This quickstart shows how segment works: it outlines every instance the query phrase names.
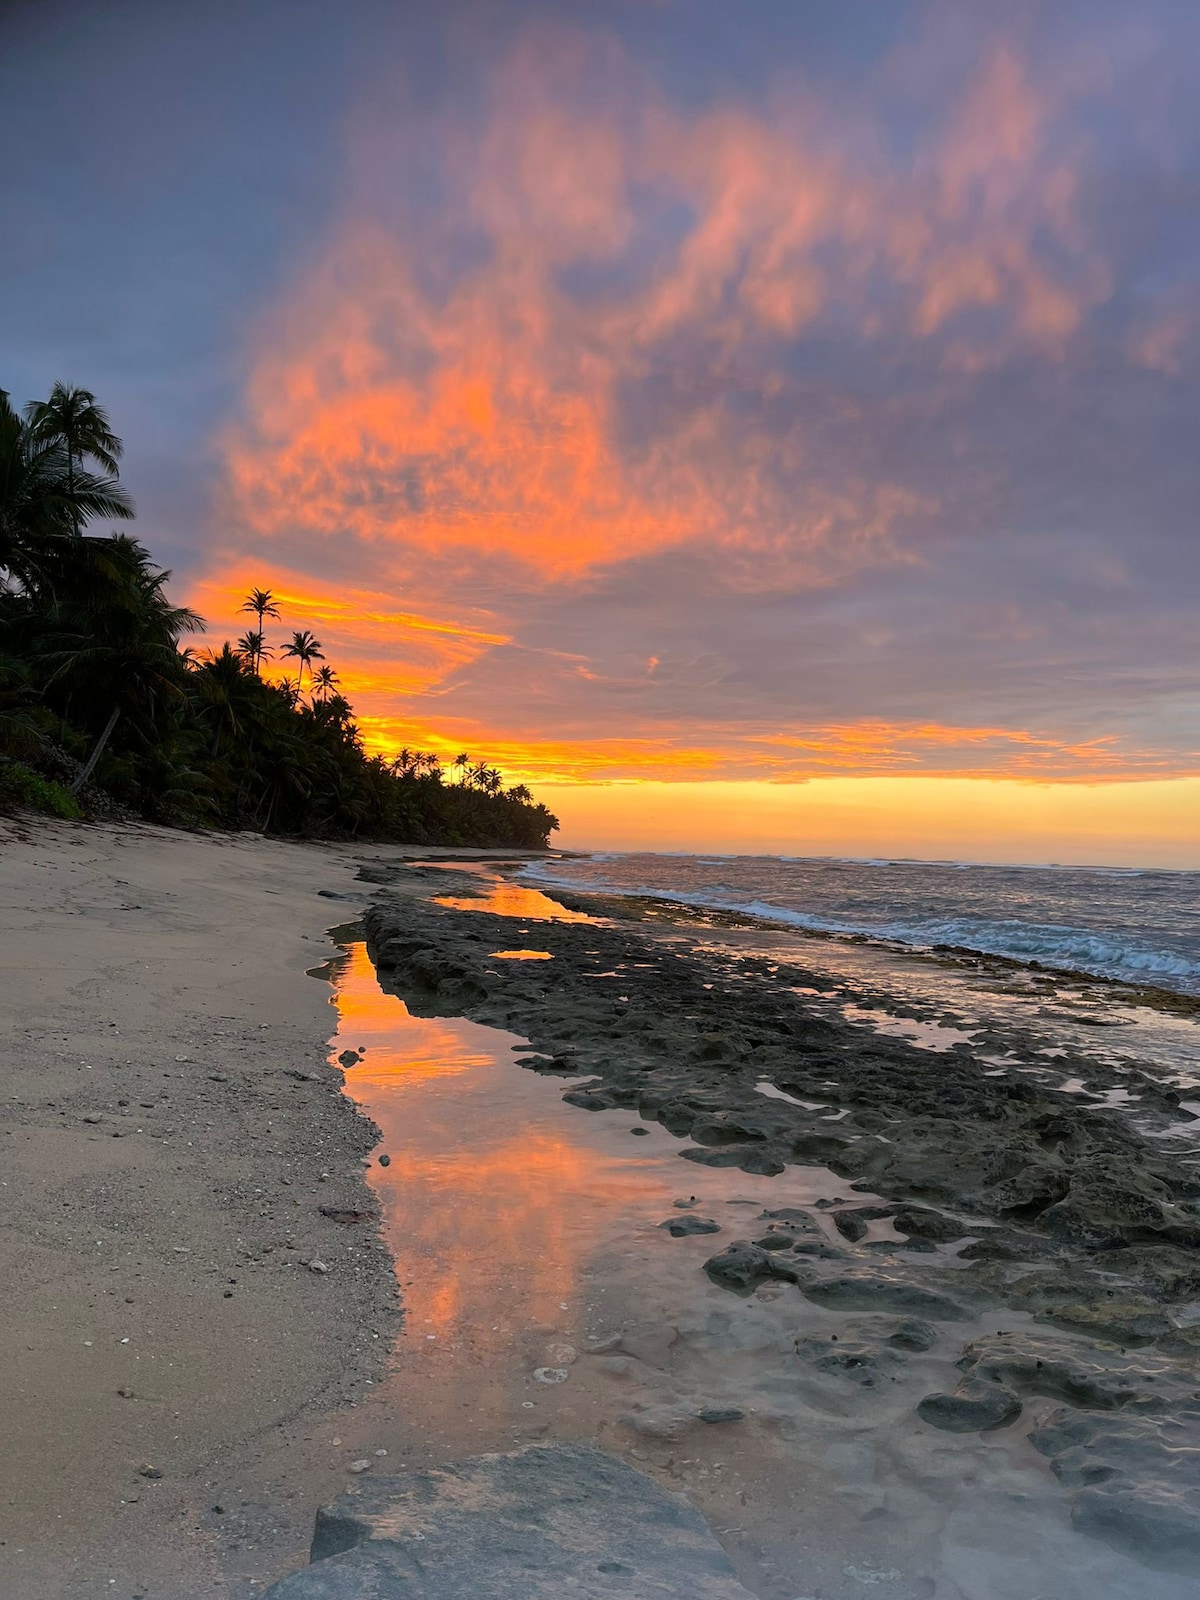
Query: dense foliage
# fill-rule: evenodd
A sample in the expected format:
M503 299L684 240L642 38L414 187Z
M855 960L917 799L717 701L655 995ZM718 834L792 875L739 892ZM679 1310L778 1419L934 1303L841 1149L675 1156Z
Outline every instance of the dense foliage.
M31 806L67 817L117 803L159 822L327 837L357 837L452 845L544 847L557 820L521 786L506 788L496 768L461 755L447 774L435 755L404 750L393 761L365 754L353 712L316 638L307 630L294 631L278 655L296 663L297 677L270 682L261 672L275 652L266 630L281 614L270 590L253 589L243 608L256 623L237 643L206 651L185 642L204 628L199 616L167 599L168 572L156 567L139 541L122 532L93 535L83 531L94 519L132 518L134 506L117 478L121 446L92 394L56 384L50 399L17 412L0 390L0 804Z

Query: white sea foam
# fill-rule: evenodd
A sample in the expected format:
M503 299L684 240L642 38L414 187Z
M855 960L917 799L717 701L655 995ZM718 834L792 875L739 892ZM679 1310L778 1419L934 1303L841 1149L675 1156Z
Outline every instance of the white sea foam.
M1144 873L1135 869L1044 869L1040 885L1034 867L972 867L967 863L908 863L787 858L651 856L613 853L573 862L538 862L524 869L523 875L545 885L630 897L649 897L706 911L723 911L831 937L857 937L922 949L944 944L1021 962L1194 990L1200 989L1200 875ZM943 874L953 865L957 890ZM1046 912L1066 912L1071 920L1048 917ZM1011 909L1016 915L986 914Z

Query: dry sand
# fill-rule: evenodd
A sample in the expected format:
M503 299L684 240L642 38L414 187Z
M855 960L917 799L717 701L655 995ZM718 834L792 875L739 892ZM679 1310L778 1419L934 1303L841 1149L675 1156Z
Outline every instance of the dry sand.
M367 888L354 882L357 851L254 839L199 837L164 830L0 821L4 1145L0 1325L4 1448L0 1455L0 1593L9 1600L250 1595L295 1562L309 1539L313 1506L345 1485L345 1460L330 1439L384 1365L396 1319L394 1273L372 1219L346 1226L321 1214L322 1205L374 1213L361 1173L376 1131L345 1099L324 1050L333 1025L326 986L305 975L331 953L324 930L359 913Z

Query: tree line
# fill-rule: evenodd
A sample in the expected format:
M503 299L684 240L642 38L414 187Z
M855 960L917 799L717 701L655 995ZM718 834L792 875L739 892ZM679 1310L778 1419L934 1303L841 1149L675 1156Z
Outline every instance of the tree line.
M367 754L351 707L317 637L303 627L272 643L267 625L284 620L272 590L253 588L242 607L254 623L240 639L206 650L196 642L205 624L191 608L174 605L166 594L171 573L157 566L141 543L125 531L86 532L90 523L131 520L135 508L118 475L123 445L91 392L56 383L49 398L17 410L0 389L0 807L33 807L68 817L124 809L160 823L332 838L363 838L456 846L545 847L558 820L521 785L507 787L498 769L463 752L446 770L436 754L403 749L393 760ZM295 663L295 673L273 681L262 674L268 662Z

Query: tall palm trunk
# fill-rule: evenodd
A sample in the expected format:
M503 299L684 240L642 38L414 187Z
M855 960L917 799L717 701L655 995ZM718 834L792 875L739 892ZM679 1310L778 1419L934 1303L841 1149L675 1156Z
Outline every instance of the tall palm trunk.
M71 501L73 529L75 536L79 538L80 530L80 515L74 499L74 449L71 441L68 437L67 444L68 470L68 493Z
M69 787L71 794L77 794L90 777L102 754L120 716L120 708L116 706L113 710L86 763Z

